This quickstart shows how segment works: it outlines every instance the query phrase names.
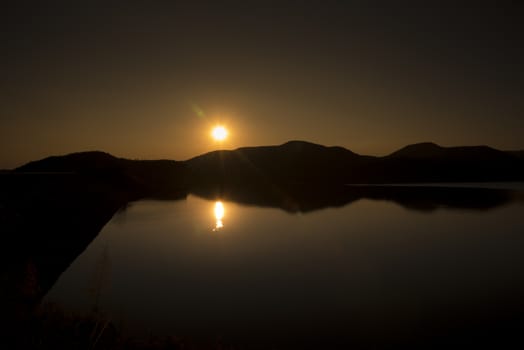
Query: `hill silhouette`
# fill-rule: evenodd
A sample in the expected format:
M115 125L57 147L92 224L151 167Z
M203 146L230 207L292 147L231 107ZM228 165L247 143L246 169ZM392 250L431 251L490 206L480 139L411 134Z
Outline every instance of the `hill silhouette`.
M239 148L234 150L220 150L207 153L184 161L162 160L133 160L118 158L103 152L87 152L51 157L29 163L16 169L17 173L48 173L52 172L81 174L133 190L140 194L161 194L209 184L265 184L282 185L295 184L326 185L356 183L398 183L517 181L524 181L524 161L521 151L507 152L483 146L443 147L430 142L409 145L383 157L360 155L341 147L328 147L304 141L290 141L281 145Z
M115 157L107 153L99 151L74 153L63 156L52 156L37 161L33 161L14 170L18 173L68 173L87 178L91 181L107 184L126 191L132 196L140 197L145 196L167 196L181 192L184 185L184 163L171 160L132 160Z
M420 158L429 157L442 156L445 151L443 147L431 142L426 142L422 143L419 143L406 146L390 154L388 157L399 157Z
M524 172L522 159L510 153L483 146L442 147L434 144L423 143L408 146L383 158L380 166L381 170L375 172L385 174L377 180L390 180L394 182L472 182L495 181L519 181L523 179Z
M277 146L240 148L232 151L214 151L186 161L191 182L196 185L204 183L228 183L267 182L279 184L322 184L435 182L524 181L524 162L515 154L501 151L485 146L453 147L442 147L432 143L422 143L407 146L387 156L377 157L359 155L341 147L327 147L302 141L293 141Z
M387 158L400 158L423 159L445 158L450 159L460 159L467 158L471 160L488 161L500 161L501 159L514 160L515 153L500 151L487 146L473 146L451 147L443 147L436 144L428 142L408 145L386 157Z
M508 153L512 154L518 157L523 160L524 160L524 150L519 150L515 151L508 151Z
M246 147L230 151L215 151L191 159L186 161L191 184L210 183L220 182L225 183L267 182L274 183L317 183L334 182L339 183L343 182L349 173L364 165L371 157L361 156L341 147L328 147L301 141L291 141L278 146Z

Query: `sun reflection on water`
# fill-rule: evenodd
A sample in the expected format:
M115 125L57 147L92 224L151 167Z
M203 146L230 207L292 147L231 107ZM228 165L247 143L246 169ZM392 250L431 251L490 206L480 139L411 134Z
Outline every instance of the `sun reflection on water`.
M214 227L213 231L217 231L223 227L223 222L222 220L224 216L225 212L224 206L222 202L220 201L216 201L215 204L214 208L214 212L216 220L215 229Z

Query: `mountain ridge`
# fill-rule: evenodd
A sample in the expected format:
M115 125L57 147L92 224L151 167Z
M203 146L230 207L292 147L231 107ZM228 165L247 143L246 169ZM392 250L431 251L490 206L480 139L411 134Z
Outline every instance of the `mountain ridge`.
M301 140L292 140L279 145L243 147L232 150L219 150L208 152L184 161L166 160L132 160L115 157L103 151L78 152L62 156L53 156L30 162L13 170L18 173L30 172L70 172L105 177L110 173L116 176L116 182L120 177L130 186L136 185L160 191L171 183L171 187L193 187L205 184L255 184L259 183L272 184L311 184L315 185L357 183L453 182L504 181L524 181L524 161L520 151L502 151L486 146L468 146L446 147L430 142L426 142L408 145L386 156L373 156L361 155L339 146L326 146Z
M291 140L284 143L277 145L248 146L241 147L231 150L226 150L224 149L207 152L188 159L185 161L190 161L194 159L211 153L220 152L242 152L251 151L256 149L275 150L284 150L290 152L294 151L313 150L319 151L320 150L326 150L340 152L345 152L349 154L360 156L360 155L352 151L341 146L327 146L311 142L299 140Z
M413 157L411 153L423 156L431 156L431 154L427 154L429 149L440 155L447 151L462 150L485 150L508 154L522 158L524 157L524 150L500 150L490 146L486 145L456 146L442 146L433 142L420 142L406 145L386 155L368 155L360 154L341 146L327 146L307 141L299 140L291 140L281 144L275 145L249 146L245 146L234 149L222 149L206 152L188 159L184 161L190 161L205 155L217 152L246 151L257 149L288 149L292 147L299 148L298 145L302 145L302 148L312 148L342 151L358 156L369 158L385 158L395 156Z
M358 156L370 158L385 158L395 156L407 156L411 153L422 153L430 147L438 151L468 149L487 149L512 155L519 158L524 158L524 150L501 150L485 145L459 146L442 146L432 142L421 142L406 145L391 153L381 156L359 154L341 146L327 146L307 141L299 140L291 140L281 144L275 145L249 146L245 146L230 150L223 149L210 151L184 160L164 159L132 159L115 156L107 152L98 150L73 152L61 155L53 155L29 162L13 169L2 169L2 171L24 171L26 170L33 171L35 165L42 162L47 162L58 159L81 157L106 157L106 159L143 162L169 161L176 162L187 162L205 155L218 152L247 151L255 149L282 149L294 147L295 148L300 145L308 147L315 147L321 149L335 150Z

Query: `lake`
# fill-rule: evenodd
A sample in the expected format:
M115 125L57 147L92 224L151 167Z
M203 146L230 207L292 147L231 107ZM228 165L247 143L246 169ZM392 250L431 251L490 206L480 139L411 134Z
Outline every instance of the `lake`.
M65 271L44 298L43 304L55 304L66 310L81 313L97 310L134 337L144 337L150 334L229 339L233 342L249 344L283 344L364 345L372 347L388 344L451 344L488 341L501 342L517 339L524 329L524 207L522 199L487 207L466 206L410 207L392 201L363 198L341 205L303 212L291 212L269 206L245 205L219 198L213 200L190 195L184 200L142 200L131 203L112 218L88 247Z

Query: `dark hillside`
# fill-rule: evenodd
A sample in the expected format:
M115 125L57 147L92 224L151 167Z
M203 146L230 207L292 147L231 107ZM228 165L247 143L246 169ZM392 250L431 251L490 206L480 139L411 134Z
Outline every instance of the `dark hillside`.
M31 162L14 170L18 173L70 173L84 176L96 182L100 182L130 191L134 196L164 196L183 191L184 183L184 163L171 160L130 160L116 157L104 152L94 151L69 154L64 156L55 156Z
M518 181L524 179L524 162L515 155L484 146L443 147L429 143L423 143L408 146L383 158L373 173L385 175L380 179L384 182L472 182L495 181Z
M325 185L353 183L461 182L506 181L524 181L524 161L515 155L484 146L460 147L442 147L432 143L424 143L407 146L385 157L376 157L362 156L340 147L327 147L300 141L292 141L279 146L241 148L231 151L216 151L205 154L187 161L190 180L194 186L213 183L220 184L257 183L268 183L277 185L288 184L304 184Z
M193 183L211 183L219 181L226 183L251 182L256 181L283 184L323 183L327 182L344 183L351 173L360 170L373 158L358 155L341 147L328 147L301 141L293 141L277 146L251 147L241 148L231 151L214 151L188 160L188 169Z

